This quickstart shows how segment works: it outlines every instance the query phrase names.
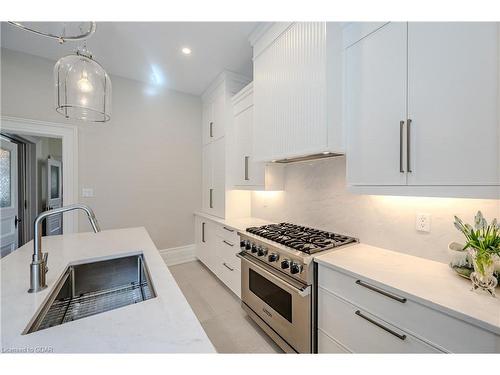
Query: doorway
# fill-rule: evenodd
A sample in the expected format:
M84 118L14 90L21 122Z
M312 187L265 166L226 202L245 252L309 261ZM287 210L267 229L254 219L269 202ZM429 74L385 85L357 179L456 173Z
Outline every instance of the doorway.
M57 138L23 135L9 133L1 131L0 136L2 142L0 180L2 184L1 206L2 218L0 256L5 256L24 244L33 239L33 222L37 215L43 211L61 207L63 203L63 185L62 140ZM63 225L62 214L51 217L43 223L42 235L57 235L63 233Z
M19 219L18 184L18 148L16 144L1 136L0 141L0 223L1 227L0 238L0 258L15 250L18 246L19 242Z
M62 173L62 186L64 187L61 191L64 205L68 205L78 203L78 127L74 125L20 118L19 117L1 116L0 131L6 133L17 134L23 137L29 136L40 137L57 138L62 141L62 159L64 162L64 173ZM62 222L63 222L62 229L64 234L75 233L78 231L78 222L79 217L77 212L68 212L63 215ZM33 223L30 223L31 228Z

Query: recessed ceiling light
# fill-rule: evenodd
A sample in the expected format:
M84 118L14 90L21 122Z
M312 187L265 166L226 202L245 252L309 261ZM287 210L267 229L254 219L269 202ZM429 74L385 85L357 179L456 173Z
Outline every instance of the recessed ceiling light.
M191 50L191 49L187 47L183 47L181 50L182 53L186 55L190 55L192 51Z

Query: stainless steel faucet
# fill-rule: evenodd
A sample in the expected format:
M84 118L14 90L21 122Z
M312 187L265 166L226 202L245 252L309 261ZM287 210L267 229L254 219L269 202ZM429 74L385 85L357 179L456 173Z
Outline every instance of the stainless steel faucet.
M47 261L48 253L43 254L41 245L42 235L42 221L50 216L73 210L81 210L85 211L92 227L95 233L100 232L100 228L93 211L89 206L81 204L74 204L42 212L37 217L34 222L34 250L32 260L30 267L30 286L29 293L34 293L42 290L46 288L46 273L48 272Z

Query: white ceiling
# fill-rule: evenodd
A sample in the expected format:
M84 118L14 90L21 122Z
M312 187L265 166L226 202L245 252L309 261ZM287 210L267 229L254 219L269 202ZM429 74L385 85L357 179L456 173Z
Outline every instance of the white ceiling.
M255 22L98 22L95 34L88 39L87 45L96 59L109 73L155 85L163 85L175 90L196 95L200 95L215 77L224 69L226 69L252 78L252 50L247 37L259 23ZM5 22L1 23L1 46L7 48L47 58L55 61L72 51L79 45L74 42L67 42L61 45L55 40L24 31ZM192 48L192 54L188 56L181 54L181 48L185 46Z

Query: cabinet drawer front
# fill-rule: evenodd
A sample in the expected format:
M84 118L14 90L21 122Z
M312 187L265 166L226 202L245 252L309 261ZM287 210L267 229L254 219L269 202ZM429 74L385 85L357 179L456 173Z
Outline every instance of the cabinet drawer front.
M234 242L234 243L220 237L217 237L217 255L223 267L227 269L232 269L241 270L241 261L236 255L240 250L239 246L239 242Z
M224 284L229 288L241 299L241 273L240 269L233 268L231 267L232 271L228 268L227 263L223 262L219 268L219 272L217 275Z
M320 287L318 291L318 324L319 328L354 353L440 353L437 349L412 336L372 314L346 302Z
M232 245L233 243L236 251L239 247L239 236L236 229L229 227L221 225L217 225L216 232L217 235L224 240L229 241Z
M409 298L403 303L399 299L407 297L400 293L392 291L389 287L376 284L362 278L356 278L320 265L319 270L319 286L323 288L378 316L411 333L441 348L445 351L456 352L495 352L500 344L500 339L492 333L415 302Z
M336 342L321 330L318 330L318 353L322 354L327 353L349 353L347 350Z

